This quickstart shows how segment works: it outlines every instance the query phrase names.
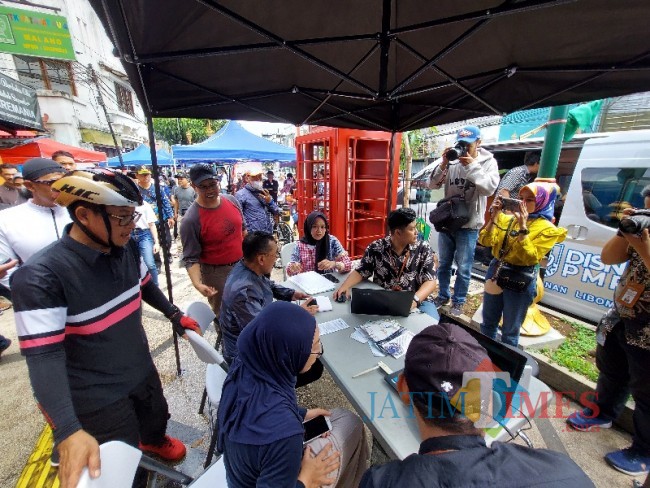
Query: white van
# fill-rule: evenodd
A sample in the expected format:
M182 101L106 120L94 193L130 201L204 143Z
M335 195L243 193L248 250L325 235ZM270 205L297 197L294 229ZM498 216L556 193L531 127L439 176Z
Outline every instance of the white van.
M542 303L588 321L596 322L612 304L613 292L625 267L625 263L618 265L604 265L600 259L601 247L616 233L622 210L629 207L643 208L644 202L640 195L641 190L650 183L650 130L582 135L563 147L558 168L557 179L566 198L558 225L568 229L567 239L553 248L545 277L545 294ZM523 155L526 150L541 149L542 141L514 141L484 146L494 154L502 169L502 161L509 161L508 168L523 164ZM413 178L424 180L435 167L430 165ZM433 229L429 238L433 249L437 250L437 233ZM419 213L426 215L436 205L429 202ZM475 262L474 271L482 275L486 267ZM437 195L430 199L436 201L442 196Z

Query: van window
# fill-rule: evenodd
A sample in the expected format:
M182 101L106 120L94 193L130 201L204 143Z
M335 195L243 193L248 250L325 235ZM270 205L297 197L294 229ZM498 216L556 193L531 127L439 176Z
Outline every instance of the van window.
M610 227L617 228L623 212L626 208L644 208L644 202L641 196L641 190L650 183L650 168L587 168L582 171L581 179L584 209L587 216L590 220L601 223Z

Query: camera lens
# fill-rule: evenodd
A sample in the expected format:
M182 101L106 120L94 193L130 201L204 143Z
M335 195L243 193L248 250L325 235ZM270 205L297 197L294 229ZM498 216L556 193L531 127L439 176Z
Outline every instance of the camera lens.
M640 232L641 227L635 218L623 218L619 223L619 229L624 233L632 234Z
M455 147L453 148L451 148L447 151L446 156L448 161L453 161L458 159L459 158L459 154Z

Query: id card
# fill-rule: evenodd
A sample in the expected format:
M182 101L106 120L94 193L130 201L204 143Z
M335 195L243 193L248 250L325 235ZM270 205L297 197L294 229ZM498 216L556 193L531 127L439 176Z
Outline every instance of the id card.
M636 303L641 296L645 289L644 285L636 283L628 283L623 290L620 295L616 298L616 302L621 305L627 308L632 308Z

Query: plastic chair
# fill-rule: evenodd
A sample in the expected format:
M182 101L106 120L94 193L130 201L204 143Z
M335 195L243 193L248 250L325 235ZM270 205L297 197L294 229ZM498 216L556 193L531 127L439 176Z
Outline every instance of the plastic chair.
M286 243L282 248L280 252L283 271L284 275L285 281L287 277L286 268L291 259L291 255L298 243L295 242Z
M201 361L207 364L220 364L224 363L223 356L204 338L194 331L186 330L186 334L189 341L196 354Z
M186 311L186 315L192 318L198 322L201 328L201 332L205 332L209 326L214 320L216 316L212 310L209 305L202 301L195 301L188 305Z
M142 455L141 451L121 441L111 441L100 445L101 473L100 477L93 479L90 476L87 468L84 468L80 479L77 488L105 488L128 487L132 485Z
M218 460L191 483L187 488L227 488L225 464L223 455Z
M225 369L216 364L208 364L206 371L206 386L207 396L209 400L209 406L210 420L212 427L212 431L209 448L204 467L207 467L210 463L215 450L218 433L218 422L215 414L219 405L222 392L222 388L227 376Z

